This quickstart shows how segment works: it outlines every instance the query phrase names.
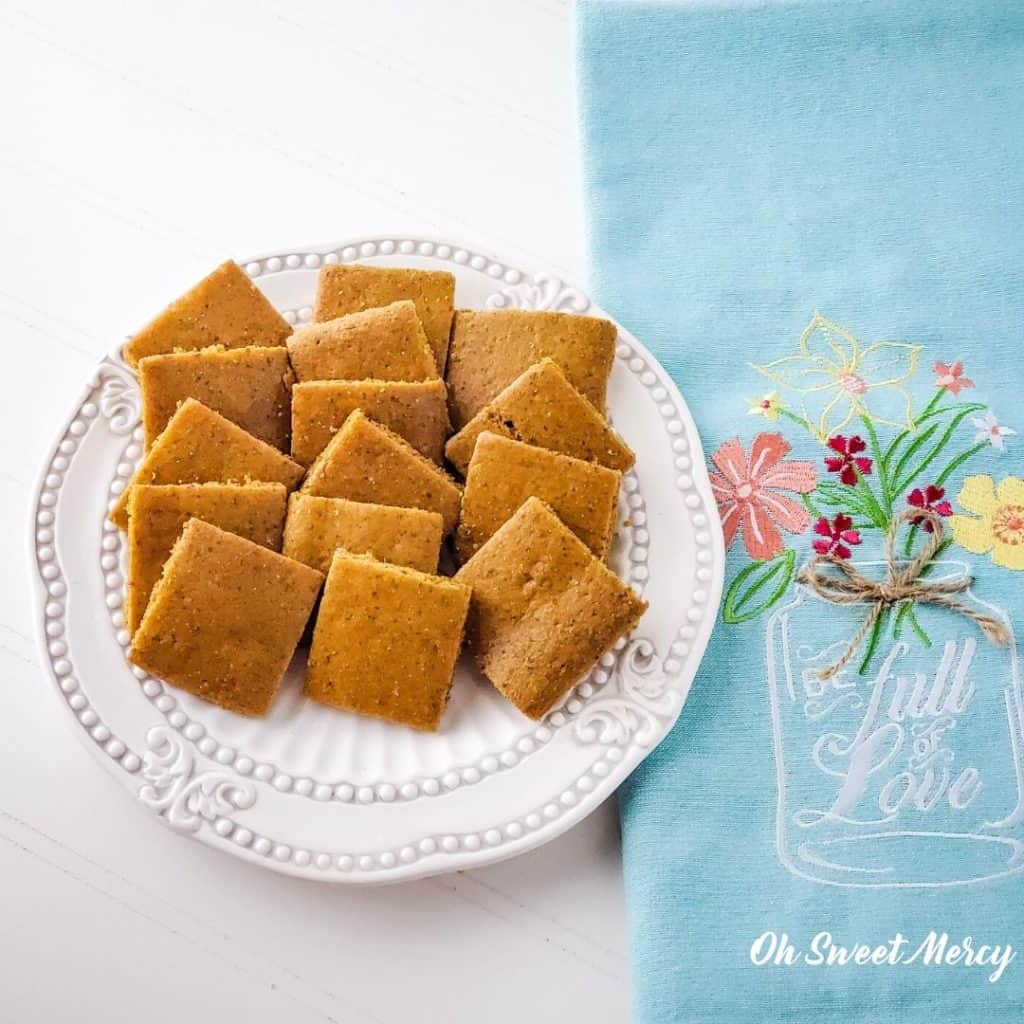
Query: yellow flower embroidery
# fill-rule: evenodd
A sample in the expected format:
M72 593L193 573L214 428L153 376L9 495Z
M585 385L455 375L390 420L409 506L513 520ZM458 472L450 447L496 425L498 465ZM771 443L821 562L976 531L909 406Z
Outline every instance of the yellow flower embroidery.
M777 392L773 391L758 398L748 398L748 415L760 415L771 421L779 420L780 413L785 407Z
M805 415L811 427L823 441L843 429L854 417L865 416L877 423L913 429L912 395L901 385L915 373L922 346L901 342L879 342L863 347L848 330L816 314L800 337L800 354L782 358L754 368L773 381L802 395Z
M965 478L963 486L958 496L958 503L975 516L953 515L950 522L955 540L968 551L977 554L991 553L992 561L996 564L1014 570L1024 570L1024 481L1014 476L1005 477L997 486L989 475L978 475Z

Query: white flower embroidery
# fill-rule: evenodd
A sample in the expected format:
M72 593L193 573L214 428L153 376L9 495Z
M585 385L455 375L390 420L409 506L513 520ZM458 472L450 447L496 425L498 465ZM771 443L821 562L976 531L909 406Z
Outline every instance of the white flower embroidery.
M1014 429L999 424L994 414L987 410L983 415L972 419L972 423L977 431L975 438L975 443L987 442L994 448L1001 452L1005 451L1005 436L1017 434Z

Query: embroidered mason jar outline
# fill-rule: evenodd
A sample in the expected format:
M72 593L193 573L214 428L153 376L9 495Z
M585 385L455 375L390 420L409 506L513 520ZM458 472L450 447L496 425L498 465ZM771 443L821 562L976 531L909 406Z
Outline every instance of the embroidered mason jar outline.
M862 887L957 885L1004 877L1024 870L1024 770L1024 713L1014 637L1008 617L972 592L972 567L948 560L955 547L1005 570L1024 570L1024 478L966 473L969 463L1004 454L1015 429L1000 423L960 361L934 361L930 395L919 406L923 346L905 341L860 342L851 331L815 313L800 336L795 352L753 367L775 390L747 399L749 415L768 424L746 443L739 435L723 442L710 456L710 475L734 572L726 587L721 615L727 627L742 628L763 616L777 784L776 843L781 861L793 873L827 884ZM887 574L872 582L861 573L876 556L885 555ZM961 669L972 686L942 694Z
M1008 647L993 647L966 621L956 638L926 649L899 638L885 648L874 672L862 676L852 665L828 680L820 671L844 644L847 621L833 622L814 643L793 640L793 619L808 608L822 634L820 599L802 584L794 584L794 598L774 611L766 625L766 665L776 771L776 847L782 864L793 874L820 883L844 887L942 887L996 880L1024 871L1024 707L1012 626L1004 612L966 589L964 599L1004 621L1012 636ZM970 574L967 563L945 560L934 563L936 580ZM885 563L858 563L863 572L881 569ZM949 612L922 612L925 618Z

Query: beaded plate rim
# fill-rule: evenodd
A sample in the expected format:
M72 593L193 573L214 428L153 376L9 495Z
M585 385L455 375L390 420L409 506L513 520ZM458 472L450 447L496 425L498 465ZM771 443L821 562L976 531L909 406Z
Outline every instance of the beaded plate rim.
M676 490L696 529L699 580L692 581L690 604L664 659L645 637L617 645L617 656L607 655L601 667L606 678L568 711L561 706L535 729L541 747L556 732L571 727L576 741L602 749L585 772L531 812L473 833L429 835L390 850L312 851L255 831L233 817L254 807L261 785L315 799L366 804L418 799L474 785L490 774L490 766L459 766L457 778L440 777L413 794L388 781L370 787L281 778L281 772L227 762L215 740L213 750L187 722L171 723L168 712L146 730L146 746L134 751L103 722L76 678L64 637L67 587L52 540L58 493L78 443L96 421L105 419L110 430L129 439L121 449L115 481L121 476L137 419L130 392L130 373L117 352L100 363L44 464L35 494L30 536L37 595L35 606L41 655L62 702L81 728L75 730L100 761L168 825L236 855L287 873L335 881L382 882L434 874L488 863L533 848L555 837L599 805L670 729L683 706L715 621L722 590L724 547L696 428L683 397L659 363L619 324L616 356L657 402L674 456ZM484 250L448 242L387 236L268 254L239 262L251 278L383 256L418 256L474 270L492 279L496 288L485 304L492 309L515 305L607 316L583 292L544 272L531 272L484 254ZM121 582L111 582L109 555L101 540L101 571L108 573L106 593ZM310 310L285 310L289 323L308 321ZM521 762L518 756L510 763L497 762L494 771L512 770Z

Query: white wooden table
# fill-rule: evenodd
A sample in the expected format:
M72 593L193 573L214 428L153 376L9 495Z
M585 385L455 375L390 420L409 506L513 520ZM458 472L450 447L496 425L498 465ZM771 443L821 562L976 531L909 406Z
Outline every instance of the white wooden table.
M295 881L232 860L164 830L103 775L65 720L38 666L28 596L29 505L38 466L93 363L129 331L224 257L390 231L463 240L583 282L584 270L569 0L234 0L219 2L3 0L0 4L0 190L0 323L5 369L0 416L0 503L3 531L0 601L0 1015L3 1022L320 1022L626 1020L629 1000L617 827L611 806L541 851L485 870L381 889L359 890Z

